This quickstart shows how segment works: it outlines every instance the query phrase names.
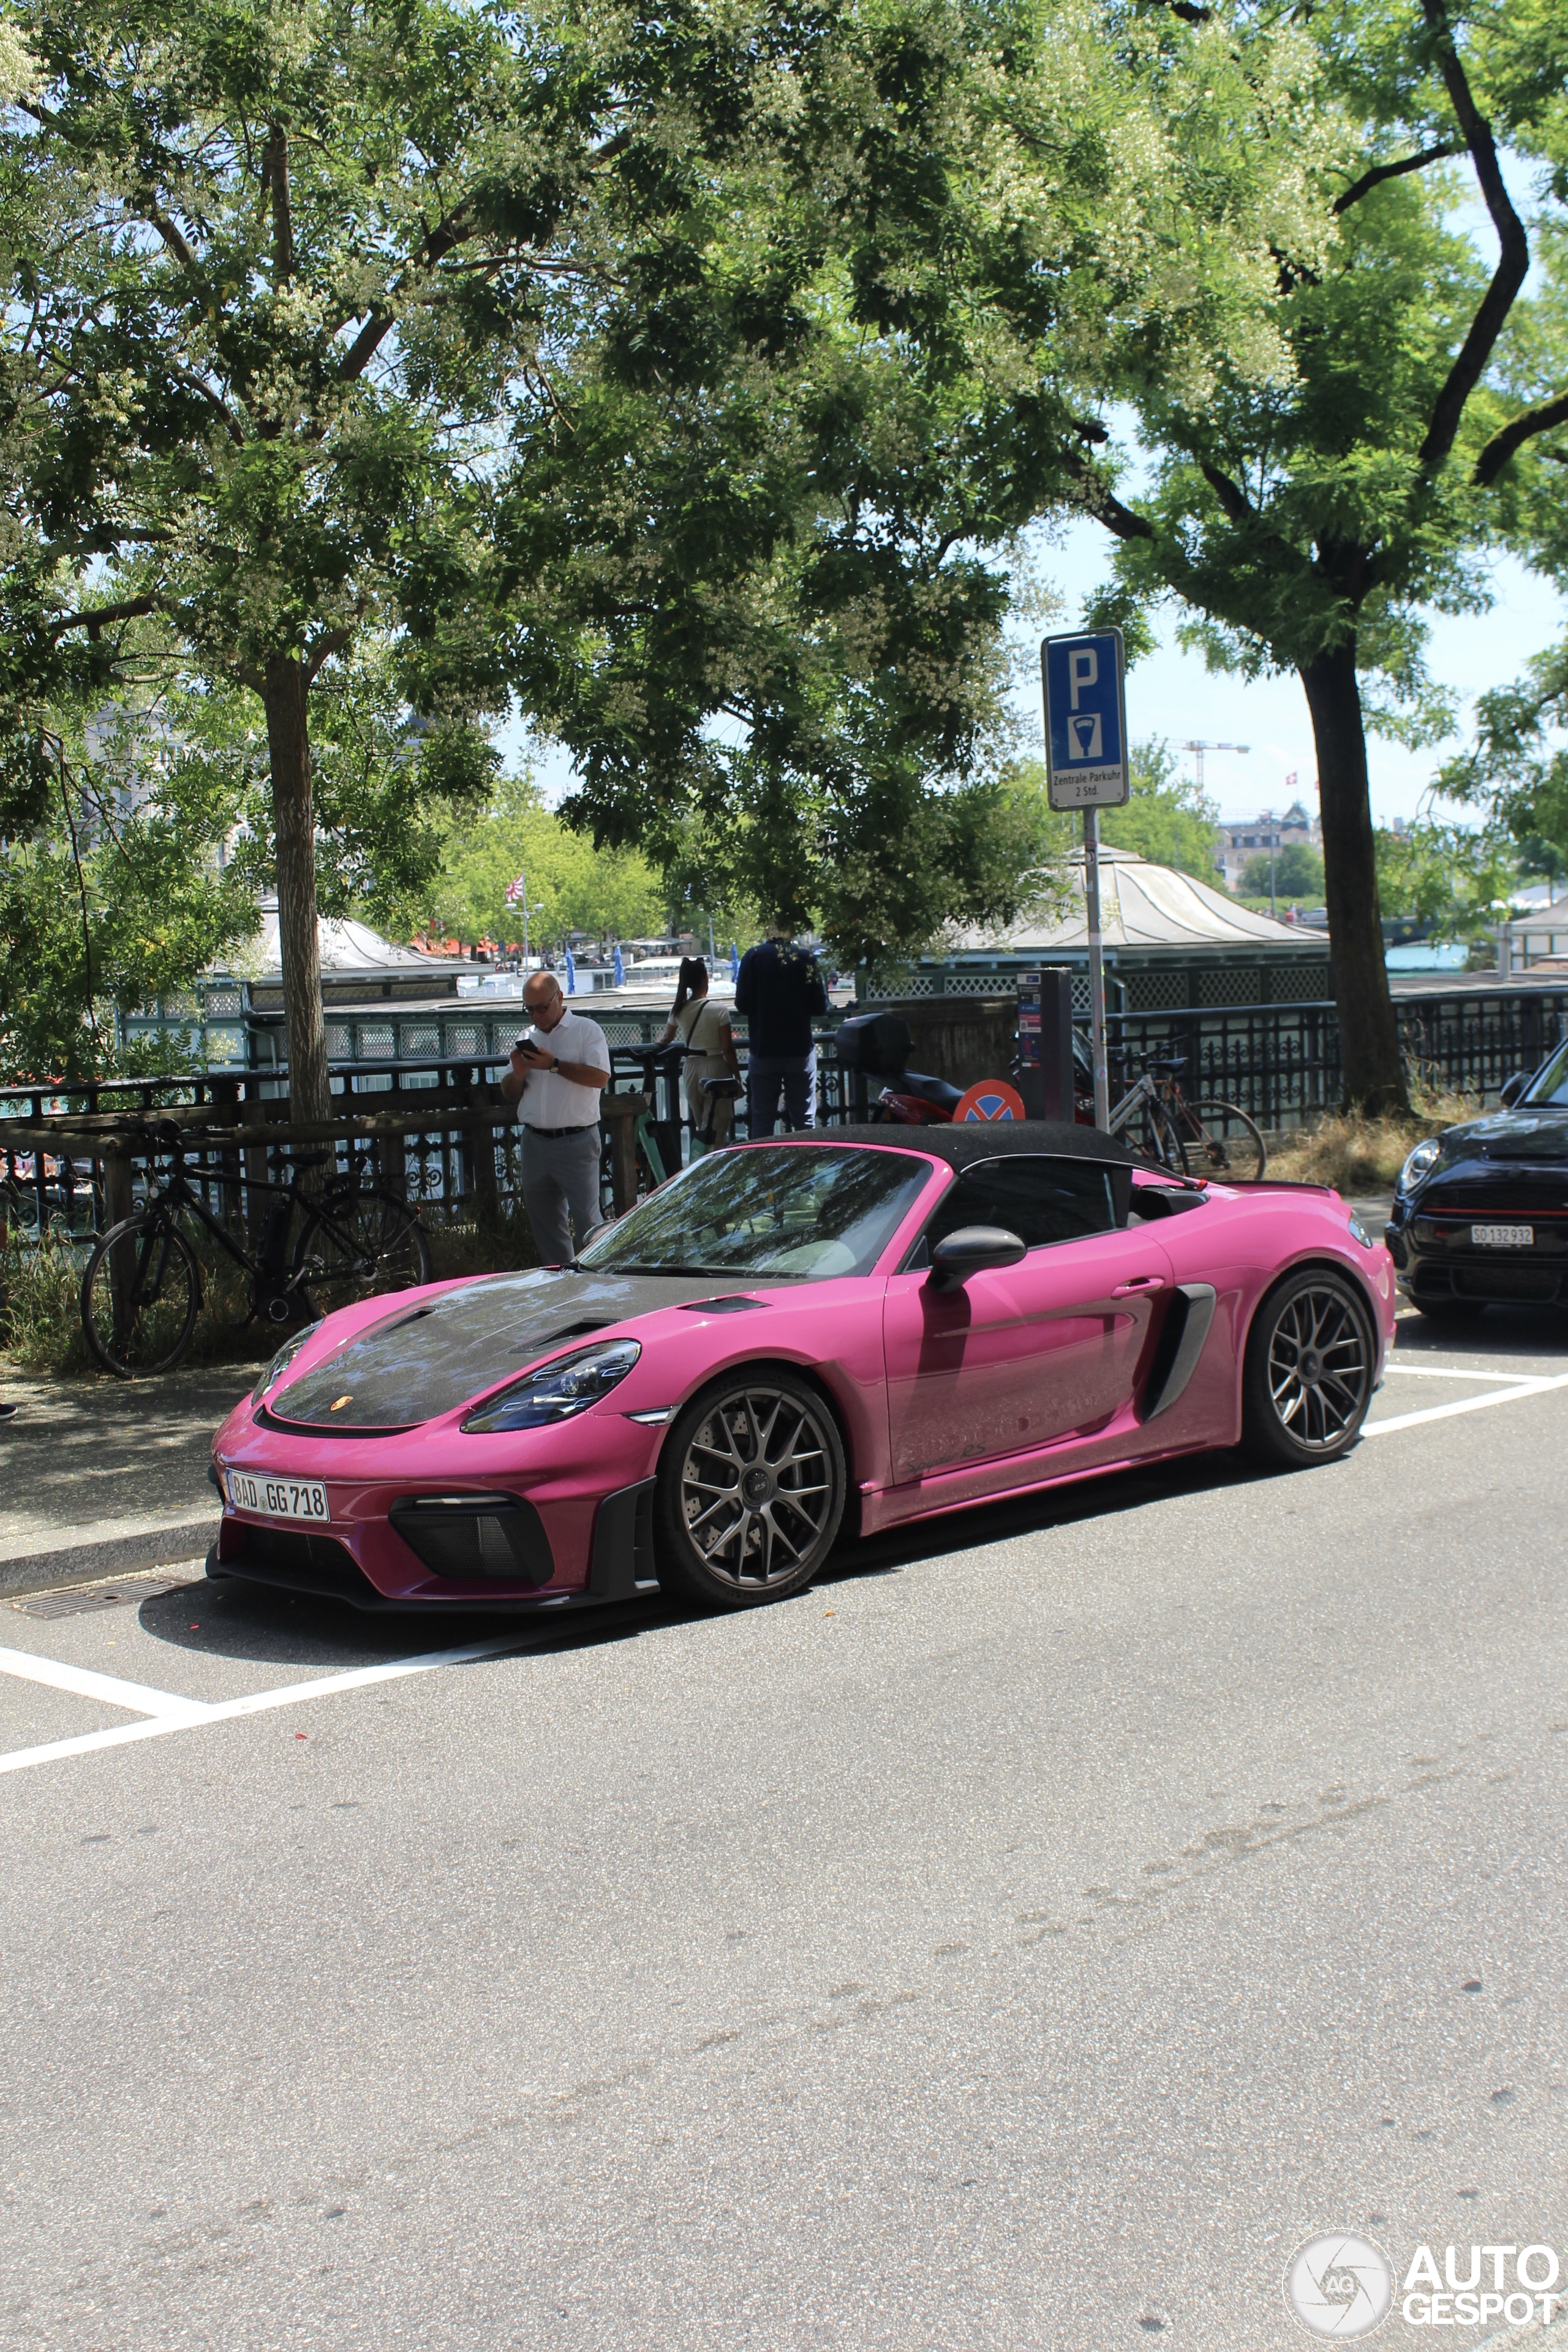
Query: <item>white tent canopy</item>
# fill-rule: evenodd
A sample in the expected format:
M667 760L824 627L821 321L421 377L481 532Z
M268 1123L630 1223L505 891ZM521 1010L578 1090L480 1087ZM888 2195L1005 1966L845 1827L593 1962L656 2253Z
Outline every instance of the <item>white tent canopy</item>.
M444 974L455 969L469 970L466 960L436 958L410 947L397 946L355 918L318 919L318 933L322 975L376 975L400 973ZM276 897L260 901L260 930L232 960L232 966L247 977L260 978L281 973L279 906Z
M1126 849L1102 845L1100 853L1101 932L1106 948L1210 950L1226 948L1283 948L1323 952L1323 934L1245 908L1220 889ZM1088 927L1084 901L1084 858L1081 849L1069 856L1066 877L1072 902L1057 920L1024 919L998 936L971 930L947 941L948 954L995 952L1041 956L1088 950Z

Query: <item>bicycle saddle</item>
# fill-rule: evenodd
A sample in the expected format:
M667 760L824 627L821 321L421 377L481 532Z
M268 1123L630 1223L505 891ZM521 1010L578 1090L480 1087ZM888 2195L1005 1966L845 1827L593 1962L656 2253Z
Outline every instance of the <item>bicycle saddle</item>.
M1186 1066L1187 1057L1146 1057L1144 1066L1149 1070L1173 1073Z
M706 1095L718 1098L734 1100L743 1092L743 1082L733 1077L705 1077L700 1083L701 1091Z

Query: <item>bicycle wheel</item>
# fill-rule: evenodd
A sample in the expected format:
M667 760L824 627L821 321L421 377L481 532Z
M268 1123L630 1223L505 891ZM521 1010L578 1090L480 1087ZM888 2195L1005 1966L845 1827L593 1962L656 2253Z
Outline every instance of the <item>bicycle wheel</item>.
M1180 1135L1163 1101L1145 1099L1140 1113L1128 1122L1125 1131L1127 1139L1146 1161L1173 1175L1186 1175L1188 1170Z
M1267 1155L1262 1135L1253 1119L1237 1105L1211 1097L1183 1104L1177 1119L1190 1171L1221 1180L1257 1181L1264 1174Z
M402 1198L386 1192L358 1190L326 1200L310 1213L301 1231L293 1260L293 1286L322 1315L370 1296L428 1283L432 1276L428 1240L416 1214Z
M195 1255L185 1238L167 1218L143 1213L116 1224L97 1243L85 1268L80 1295L81 1318L89 1349L104 1368L121 1378L152 1375L171 1369L188 1347L200 1300L200 1276Z

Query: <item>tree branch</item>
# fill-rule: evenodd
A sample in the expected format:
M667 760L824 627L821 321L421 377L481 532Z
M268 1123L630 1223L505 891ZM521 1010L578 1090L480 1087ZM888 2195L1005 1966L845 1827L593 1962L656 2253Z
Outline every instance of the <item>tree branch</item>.
M373 310L345 355L338 372L340 382L357 380L395 322L395 312ZM463 226L458 218L429 232L398 283L400 288L413 270L433 267L476 232L475 225Z
M318 641L313 650L303 663L304 682L307 691L325 662L350 644L353 632L351 625L330 632Z
M1489 286L1436 402L1418 462L1428 472L1443 463L1452 448L1468 397L1483 373L1529 268L1528 238L1503 183L1489 123L1479 114L1453 41L1445 0L1422 0L1424 15L1436 36L1440 69L1500 240L1500 258Z
M84 609L50 625L47 634L53 641L77 626L87 627L90 636L96 637L103 626L121 620L146 615L156 609L157 597L147 595L100 607Z
M1205 460L1200 460L1200 469L1215 493L1226 518L1234 523L1251 522L1258 520L1256 511L1239 486L1218 468Z
M1483 448L1476 463L1472 480L1479 487L1489 487L1519 447L1534 436L1568 422L1568 394L1522 412L1493 436Z
M1342 215L1374 187L1387 181L1422 169L1435 162L1453 157L1467 152L1465 142L1458 141L1437 144L1407 157L1372 167L1361 175L1333 204L1332 210L1337 216Z
M1085 510L1120 539L1126 541L1155 538L1154 527L1119 500L1090 465L1075 452L1065 450L1060 454L1064 470L1081 486Z
M287 283L294 274L294 247L289 181L287 133L279 123L271 124L263 165L263 184L270 193L273 231L273 255L275 276L279 284Z

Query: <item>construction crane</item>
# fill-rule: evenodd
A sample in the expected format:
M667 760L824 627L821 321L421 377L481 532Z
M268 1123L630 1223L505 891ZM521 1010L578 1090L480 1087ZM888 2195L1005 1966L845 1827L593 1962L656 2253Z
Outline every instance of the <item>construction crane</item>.
M1245 754L1251 749L1247 744L1193 740L1184 743L1180 747L1194 754L1195 779L1198 789L1203 790L1205 777L1204 760L1205 751L1216 750L1233 751Z

